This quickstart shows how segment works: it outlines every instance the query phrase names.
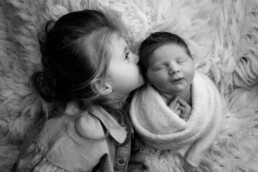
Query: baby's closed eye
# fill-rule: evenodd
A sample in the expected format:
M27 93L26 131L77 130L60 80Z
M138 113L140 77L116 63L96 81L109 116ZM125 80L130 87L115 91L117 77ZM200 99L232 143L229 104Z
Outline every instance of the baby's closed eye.
M155 71L158 71L166 68L166 66L164 65L156 65L158 66L153 66L153 68L151 68Z

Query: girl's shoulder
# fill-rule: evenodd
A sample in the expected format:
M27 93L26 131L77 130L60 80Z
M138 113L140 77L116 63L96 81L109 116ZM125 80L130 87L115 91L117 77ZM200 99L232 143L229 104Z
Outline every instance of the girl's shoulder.
M53 139L55 140L59 138L63 135L72 135L84 140L85 139L101 139L105 138L108 133L113 139L120 143L123 143L127 136L127 132L125 128L118 123L115 118L110 115L107 111L100 107L94 106L88 110L76 115L72 115L68 113L66 113L61 117L51 119L46 122L40 134L41 142L48 142Z
M109 147L113 145L115 147L115 141L107 141L107 139L115 140L120 143L124 142L127 135L126 130L109 114L104 110L100 108L95 108L91 110L83 112L77 116L73 116L65 114L61 117L50 119L45 123L43 128L34 140L25 148L17 164L19 169L30 167L43 169L46 168L52 169L57 167L61 170L64 169L68 171L75 171L79 169L91 169L96 166L101 158L105 155L114 155L114 152L110 152ZM18 163L20 162L25 162L25 159L27 163ZM110 134L107 137L107 132Z
M106 134L110 134L117 142L122 143L123 143L127 136L127 132L124 127L119 124L115 118L104 109L101 107L96 105L92 105L87 111L80 112L80 111L77 105L73 103L71 103L67 105L65 112L65 117L68 118L71 116L75 116L76 113L78 117L72 122L77 133L86 138L93 138L97 139L102 138L106 136ZM56 122L51 122L55 125Z
M101 124L100 120L93 115L88 112L89 111L84 111L84 112L75 116L74 115L70 115L64 114L63 116L55 118L49 119L49 120L45 122L44 126L39 134L36 140L44 146L48 147L51 145L48 143L61 144L58 142L66 142L71 139L72 139L81 144L83 144L88 141L86 140L89 139L105 138L105 133L102 125Z
M56 134L51 136L46 142L49 150L45 156L48 161L54 164L58 164L58 166L68 170L75 171L78 169L90 169L95 166L99 162L100 158L106 154L110 155L115 153L111 153L109 149L111 143L116 143L113 141L111 142L107 141L107 135L110 140L108 133L110 134L112 138L118 142L123 143L127 135L126 130L122 127L104 110L100 108L95 108L88 111L83 112L77 117L72 117L65 115L59 119L54 119L49 121L47 125L51 126L50 128L56 127L57 125L62 126ZM41 139L40 141L45 141Z
M108 134L115 140L119 143L123 143L125 140L127 136L127 132L125 128L118 123L114 117L113 117L106 111L103 108L94 106L96 107L93 107L87 112L80 117L78 124L76 127L79 127L80 130L77 131L81 131L86 134L86 137L95 138L102 138L106 136Z
M100 139L105 137L105 130L102 125L100 119L97 118L97 117L90 113L86 112L85 112L80 116L81 117L76 120L74 125L76 129L76 131L84 137L87 138Z
M105 137L104 130L99 120L95 117L87 112L84 112L77 117L73 116L65 115L61 117L53 118L46 121L43 128L36 138L32 140L32 142L25 147L17 162L17 168L19 170L32 167L39 170L62 171L80 171L81 169L90 170L97 165L102 156L109 153L108 144ZM99 139L100 136L102 140Z
M34 169L36 171L44 170L44 172L53 172L51 171L60 172L70 172L65 169L61 167L57 166L50 161L45 157L46 152L46 148L38 143L36 138L26 149L23 149L18 159L12 168L12 171L18 172L23 171L29 171L32 169Z

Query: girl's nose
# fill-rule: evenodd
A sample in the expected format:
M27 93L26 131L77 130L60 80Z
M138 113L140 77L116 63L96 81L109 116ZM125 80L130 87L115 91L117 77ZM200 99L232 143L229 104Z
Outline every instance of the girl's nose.
M135 54L132 54L132 58L133 62L137 64L139 61L139 56Z

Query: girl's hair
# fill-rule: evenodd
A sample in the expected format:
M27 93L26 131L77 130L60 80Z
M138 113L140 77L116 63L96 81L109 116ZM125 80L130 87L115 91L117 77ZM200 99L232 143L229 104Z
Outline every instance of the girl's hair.
M139 50L139 65L144 79L147 79L146 72L147 72L148 64L149 59L155 50L164 45L170 44L174 44L179 46L185 49L186 53L192 58L191 52L190 51L185 41L180 37L178 35L167 32L155 32L148 36L142 43Z
M127 119L124 119L123 110L113 106L116 104L107 96L100 94L93 86L93 84L97 79L104 84L106 71L110 58L110 39L112 34L115 33L121 34L118 29L107 18L104 14L99 11L91 10L86 10L82 11L72 12L63 16L58 20L55 23L51 22L46 25L44 35L39 38L40 45L42 56L41 60L42 64L42 71L34 73L31 78L32 85L42 98L47 102L52 103L54 109L58 110L59 108L64 109L68 102L76 102L81 110L87 110L90 106L95 105L101 106L105 109L121 123L122 123L129 128L129 123ZM62 113L53 113L55 116ZM48 116L49 119L54 116Z
M108 49L110 35L118 30L101 12L92 10L86 10L82 11L72 12L63 16L55 23L47 23L45 31L45 38L43 37L39 40L42 56L41 61L43 71L34 73L31 78L32 84L36 90L45 101L62 105L66 105L69 101L74 101L85 106L97 103L102 103L102 101L98 101L103 98L98 93L92 86L92 82L97 78L102 78L101 81L104 80L105 72L110 56ZM54 26L50 29L51 24Z

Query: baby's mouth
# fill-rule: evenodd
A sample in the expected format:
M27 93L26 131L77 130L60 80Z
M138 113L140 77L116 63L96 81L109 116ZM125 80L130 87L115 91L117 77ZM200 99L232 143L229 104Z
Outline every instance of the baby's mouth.
M173 82L179 82L185 78L174 78L170 81Z

